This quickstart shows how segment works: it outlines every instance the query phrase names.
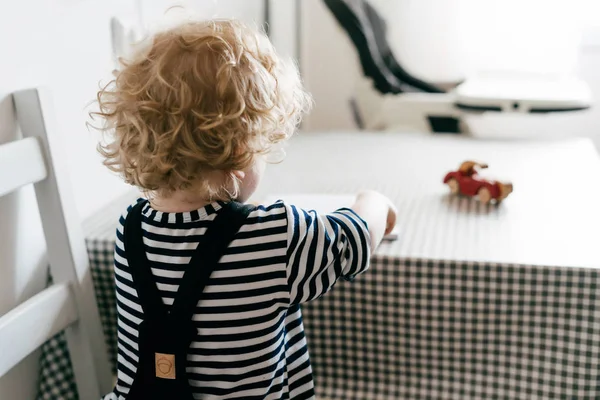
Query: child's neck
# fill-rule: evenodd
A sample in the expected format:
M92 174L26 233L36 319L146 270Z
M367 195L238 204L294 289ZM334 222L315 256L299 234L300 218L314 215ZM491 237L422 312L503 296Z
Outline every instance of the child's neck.
M155 196L150 200L151 207L158 211L170 213L187 212L199 209L211 203L212 202L203 196L194 196L189 193L179 192L175 192L167 197Z

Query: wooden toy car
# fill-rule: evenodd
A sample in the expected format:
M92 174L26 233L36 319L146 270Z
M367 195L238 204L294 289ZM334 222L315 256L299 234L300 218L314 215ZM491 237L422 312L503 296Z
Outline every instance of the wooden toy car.
M478 170L488 168L488 165L472 161L466 161L461 164L460 168L456 171L449 172L444 179L444 183L448 185L452 194L460 194L468 196L478 196L482 203L487 204L494 200L498 203L507 197L513 190L513 185L510 183L505 183L494 181L484 179L478 175Z

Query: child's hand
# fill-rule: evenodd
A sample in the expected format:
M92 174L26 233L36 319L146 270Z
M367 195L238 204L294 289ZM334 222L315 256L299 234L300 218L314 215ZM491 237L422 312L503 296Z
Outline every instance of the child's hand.
M361 192L357 195L355 203L351 208L366 221L369 227L369 231L371 236L371 248L374 250L379 244L385 235L389 234L395 227L397 215L397 210L390 199L378 192L369 190Z
M396 206L392 203L390 199L386 197L388 201L388 210L386 227L384 236L389 234L392 232L396 225L397 217L397 210Z

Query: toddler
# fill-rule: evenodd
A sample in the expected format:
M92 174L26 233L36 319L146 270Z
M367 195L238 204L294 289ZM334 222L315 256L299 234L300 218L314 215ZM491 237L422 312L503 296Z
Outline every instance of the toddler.
M354 205L323 216L282 202L254 207L244 204L256 189L267 162L276 155L278 146L291 136L310 105L310 98L303 88L294 63L280 59L265 35L232 19L185 24L156 35L142 50L121 66L114 81L98 93L99 111L113 140L99 148L107 166L147 194L124 212L117 231L115 254L115 272L118 313L118 379L114 390L103 399L315 399L314 386L300 306L330 290L339 278L350 279L368 269L370 253L395 224L396 212L388 199L372 190L358 194Z

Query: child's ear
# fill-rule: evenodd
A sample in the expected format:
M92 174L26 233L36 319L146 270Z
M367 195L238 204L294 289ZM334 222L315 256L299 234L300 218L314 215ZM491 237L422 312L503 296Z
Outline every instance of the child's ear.
M236 171L232 171L231 173L240 180L243 180L245 176L245 172L240 170L234 170Z

